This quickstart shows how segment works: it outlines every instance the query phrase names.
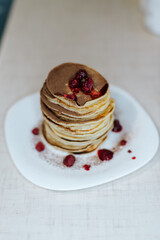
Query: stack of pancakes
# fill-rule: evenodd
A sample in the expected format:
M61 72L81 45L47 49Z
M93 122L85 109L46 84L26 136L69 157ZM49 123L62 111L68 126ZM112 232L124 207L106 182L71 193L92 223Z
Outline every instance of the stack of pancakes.
M111 97L108 83L104 77L94 70L84 65L72 63L64 63L54 68L49 74L41 90L41 108L44 119L43 124L43 134L48 143L62 150L75 153L84 153L92 151L98 147L107 137L108 132L113 126L113 121L114 101ZM72 93L68 83L70 79L74 78L76 72L77 72L81 69L85 70L90 78L93 80L93 86L96 91L103 89L103 95L95 99L94 100L91 96L80 91L76 95L77 101L64 97L63 95Z

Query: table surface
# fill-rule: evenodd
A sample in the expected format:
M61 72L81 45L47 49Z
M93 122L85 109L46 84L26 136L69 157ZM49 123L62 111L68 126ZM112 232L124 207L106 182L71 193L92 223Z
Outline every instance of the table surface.
M160 38L149 33L143 27L142 18L138 6L138 2L134 0L83 0L79 1L73 0L45 0L16 0L14 4L0 50L0 129L0 240L49 240L54 239L73 240L92 239L133 240L137 239L146 240L160 239L160 172L159 151L151 162L141 169L130 175L110 183L84 190L67 192L58 192L45 190L31 184L20 175L13 164L8 152L4 135L4 125L5 115L10 106L19 99L40 89L50 69L60 63L70 61L84 63L96 69L108 79L110 83L118 85L130 92L144 107L151 116L160 130Z

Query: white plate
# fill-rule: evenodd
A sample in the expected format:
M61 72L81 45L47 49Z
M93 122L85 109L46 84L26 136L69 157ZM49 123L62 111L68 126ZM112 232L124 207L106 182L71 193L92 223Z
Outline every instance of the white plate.
M111 161L105 161L99 164L102 161L97 162L93 160L93 165L90 169L90 171L86 171L80 166L89 162L92 158L97 159L97 151L88 154L76 155L77 161L74 167L71 168L63 167L62 162L67 153L55 149L45 142L46 150L40 153L35 150L35 143L40 140L45 141L42 136L33 136L31 130L42 122L42 114L41 116L39 93L27 96L19 101L11 107L7 114L5 122L5 133L9 151L14 163L21 174L28 180L37 185L48 189L57 190L73 190L87 188L109 182L124 176L142 167L152 159L158 149L159 141L159 136L156 128L152 120L140 105L130 94L116 86L111 85L110 88L112 96L116 102L116 106L115 115L120 121L123 127L123 131L119 133L110 132L108 139L99 147L110 149L113 147L123 138L127 139L128 144L117 151ZM137 156L135 160L131 160L133 156ZM133 153L127 153L130 148ZM56 162L51 160L56 156Z

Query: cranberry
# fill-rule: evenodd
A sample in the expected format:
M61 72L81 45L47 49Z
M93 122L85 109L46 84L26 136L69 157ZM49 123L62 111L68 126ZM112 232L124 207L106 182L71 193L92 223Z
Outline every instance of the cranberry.
M75 93L78 93L80 89L80 80L78 79L71 79L69 82L69 86L71 90Z
M87 73L84 69L80 69L76 74L76 79L80 80L84 79L88 77L87 74Z
M94 89L93 88L89 94L91 95L92 99L94 99L98 98L103 95L104 95L108 87L108 84L105 84L103 88L102 86L102 89L99 91L97 91Z
M137 158L134 156L133 155L132 160L135 160Z
M62 96L62 94L58 92L56 93L55 94L55 95L60 96Z
M82 79L81 82L81 90L85 93L90 93L93 88L93 82L91 78L87 78L89 79Z
M39 128L34 128L32 131L32 132L34 135L38 135L39 133Z
M132 153L132 151L130 150L128 150L128 153Z
M127 143L127 141L123 139L124 140L121 140L120 144L121 146L125 146Z
M101 96L101 93L100 92L93 89L92 89L90 93L90 94L93 100L94 99L95 99Z
M68 155L64 158L63 163L64 165L68 167L74 166L73 165L75 161L75 157L72 155Z
M68 98L75 101L77 100L77 98L75 94L64 94L63 97Z
M122 126L120 124L119 120L115 119L117 120L114 120L114 126L112 130L114 132L120 132L122 130Z
M41 142L38 142L35 147L37 151L41 152L42 151L45 149L45 145Z
M89 171L91 166L86 164L82 166L84 167L83 168L87 171Z
M102 150L98 150L98 155L101 161L102 160L103 161L104 160L108 161L112 159L113 158L113 154L115 154L111 151L106 149L100 149Z

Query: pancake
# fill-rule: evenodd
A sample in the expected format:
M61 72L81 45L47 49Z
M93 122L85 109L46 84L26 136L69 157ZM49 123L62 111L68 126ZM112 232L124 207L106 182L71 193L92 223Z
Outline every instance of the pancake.
M73 153L83 153L93 151L107 138L108 132L113 128L113 114L115 106L114 100L111 97L109 89L109 85L107 81L103 76L93 69L85 65L73 63L64 63L52 69L48 75L47 79L45 81L40 93L41 97L41 108L44 120L43 123L43 134L48 143L59 149ZM70 85L75 78L79 85Z
M47 79L46 83L48 91L53 95L58 92L61 92L62 95L67 93L71 92L71 91L68 85L68 81L73 78L74 78L75 73L79 71L81 69L83 69L87 71L89 77L93 77L91 78L94 79L94 87L98 92L106 83L108 84L103 76L99 73L93 69L87 66L81 64L69 63L65 63L56 67L52 70L50 72ZM92 100L90 96L85 94L81 91L78 95L77 100L79 101L77 101L80 106L82 106L89 101L91 101Z

